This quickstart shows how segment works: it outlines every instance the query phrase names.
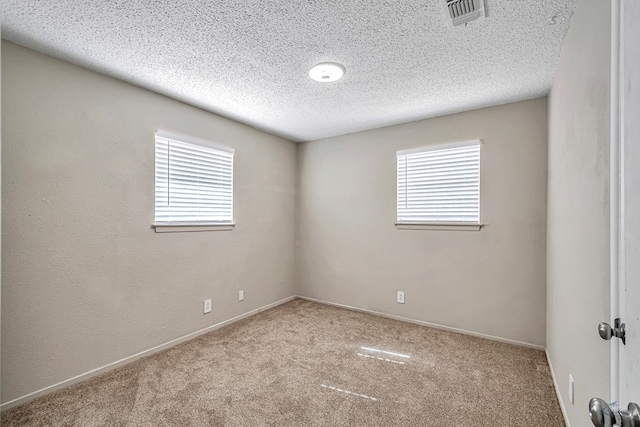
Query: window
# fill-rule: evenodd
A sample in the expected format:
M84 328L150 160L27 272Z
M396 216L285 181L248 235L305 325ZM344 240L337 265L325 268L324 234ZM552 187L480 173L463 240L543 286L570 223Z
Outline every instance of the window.
M217 146L192 138L172 135L158 130L155 141L155 221L156 231L163 226L214 225L233 225L233 163L234 149Z
M397 152L397 224L475 225L479 230L480 140L406 150Z

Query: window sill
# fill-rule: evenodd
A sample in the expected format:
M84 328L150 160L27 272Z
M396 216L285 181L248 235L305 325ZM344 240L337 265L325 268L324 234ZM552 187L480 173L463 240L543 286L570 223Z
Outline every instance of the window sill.
M182 223L184 224L176 223L172 224L166 223L168 224L155 224L152 226L155 230L156 233L164 233L187 232L212 231L230 231L234 229L235 225L234 223L206 224L200 224L194 223L190 224Z
M396 228L400 230L427 230L450 231L478 231L484 226L483 224L457 223L396 223Z

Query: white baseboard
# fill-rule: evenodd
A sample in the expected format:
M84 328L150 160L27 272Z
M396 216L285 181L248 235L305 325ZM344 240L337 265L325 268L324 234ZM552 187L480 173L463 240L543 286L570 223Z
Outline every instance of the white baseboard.
M555 373L553 367L550 356L547 349L545 349L545 353L550 370L553 381L554 387L557 397L561 410L566 426L567 427L571 427L565 405L560 391Z
M546 351L543 347L532 344L455 328L370 310L298 295L285 298L199 330L111 363L44 388L4 403L0 405L0 410L5 410L14 407L50 393L96 376L132 362L141 358L146 357L189 340L206 333L220 328L290 301L296 298L384 317L434 328L516 345ZM562 412L568 427L570 427L563 402L561 398L552 366L547 353L547 358L560 404Z
M297 298L309 301L361 312L402 321L420 325L442 330L478 337L490 340L521 346L538 350L545 351L545 348L542 346L494 336L456 328L432 323L404 317L370 310L322 300L304 296L298 295Z
M159 345L111 363L44 388L4 403L0 405L0 411L14 407L32 400L36 398L53 392L109 371L144 357L146 357L204 334L267 310L290 301L297 297L294 295L250 311L172 340Z

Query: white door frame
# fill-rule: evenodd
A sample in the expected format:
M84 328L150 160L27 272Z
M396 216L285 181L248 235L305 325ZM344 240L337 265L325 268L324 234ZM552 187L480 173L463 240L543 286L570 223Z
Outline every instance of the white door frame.
M636 249L640 238L638 227L634 220L639 205L636 192L629 191L636 188L640 179L636 164L638 160L637 139L640 135L638 124L638 90L637 81L640 75L638 48L640 5L636 0L612 0L611 35L611 104L610 173L611 281L610 307L611 320L618 318L627 325L627 334L632 340L625 346L620 339L612 340L611 347L611 400L625 406L630 400L639 398L628 394L640 393L636 379L640 378L640 359L636 358L639 346L638 337L637 287L638 275L637 265L630 260L627 264L627 257L637 257Z
M620 285L624 269L623 260L624 242L622 238L624 230L623 194L623 174L622 151L623 147L621 135L622 128L620 79L622 70L620 53L621 45L621 0L612 0L611 17L611 65L610 122L610 318L611 325L615 318L619 317L621 305L620 300ZM620 374L619 357L619 340L612 340L610 347L611 355L611 391L610 401L619 401L620 386L619 379Z

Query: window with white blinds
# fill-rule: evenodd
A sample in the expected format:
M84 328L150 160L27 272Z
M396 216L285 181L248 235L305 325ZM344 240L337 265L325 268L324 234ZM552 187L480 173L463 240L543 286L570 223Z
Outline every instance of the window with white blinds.
M460 224L480 224L480 141L477 140L397 152L397 223L437 223Z
M158 130L155 141L155 225L228 224L233 223L233 163L234 149L216 146L193 138L172 135Z

